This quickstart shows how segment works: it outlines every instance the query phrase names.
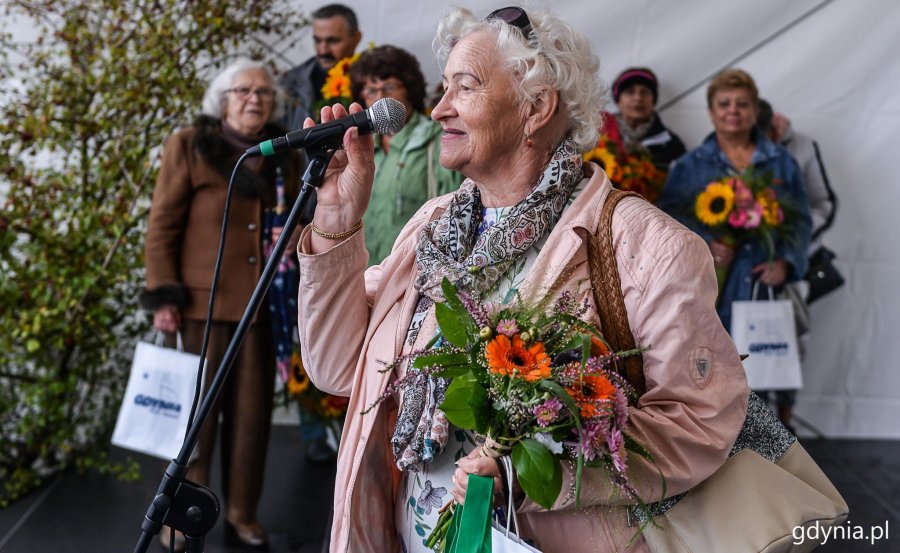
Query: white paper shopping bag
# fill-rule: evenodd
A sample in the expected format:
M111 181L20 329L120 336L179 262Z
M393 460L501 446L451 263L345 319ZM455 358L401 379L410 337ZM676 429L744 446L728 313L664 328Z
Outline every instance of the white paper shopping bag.
M196 386L196 378L200 356L182 351L180 334L178 340L178 350L143 342L137 344L128 383L111 441L114 445L166 459L172 459L179 453L187 430L188 420Z
M518 536L519 529L513 501L512 494L509 494L508 503L505 510L506 518L505 524L501 524L496 518L492 520L491 535L492 553L541 553L538 549L534 548ZM507 490L513 490L513 470L511 458L508 456L504 456L499 459L502 463L504 469L502 477L507 479Z
M756 300L758 284L754 286L753 301L733 301L732 306L731 335L739 353L750 355L743 363L751 390L802 389L802 380L793 308L791 300L774 300L769 288L769 300Z

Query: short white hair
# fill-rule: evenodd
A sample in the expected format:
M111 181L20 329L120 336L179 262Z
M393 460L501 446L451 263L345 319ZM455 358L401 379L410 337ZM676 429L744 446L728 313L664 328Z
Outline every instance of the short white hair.
M514 75L520 101L534 100L544 86L549 86L559 92L561 106L569 118L568 133L581 151L588 151L596 146L602 124L602 111L607 102L604 98L606 87L599 79L599 61L592 51L589 41L570 25L549 12L527 13L533 29L525 41L515 27L498 19L485 20L477 17L468 9L456 8L440 20L433 46L441 64L445 64L451 50L458 41L473 33L488 30L497 36L498 51L506 60L507 67Z
M218 119L223 118L226 102L226 94L232 86L235 79L241 73L252 70L264 70L275 93L271 110L268 121L273 122L280 120L284 112L284 105L285 95L283 90L278 84L272 72L267 65L262 62L241 57L237 59L211 80L203 98L201 110L203 114Z

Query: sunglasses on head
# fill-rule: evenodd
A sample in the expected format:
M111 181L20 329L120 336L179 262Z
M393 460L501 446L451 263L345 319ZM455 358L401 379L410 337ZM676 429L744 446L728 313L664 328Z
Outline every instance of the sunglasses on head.
M521 7L515 6L511 6L498 9L490 13L485 20L491 20L498 19L519 29L525 38L528 38L533 29L532 25L525 11Z

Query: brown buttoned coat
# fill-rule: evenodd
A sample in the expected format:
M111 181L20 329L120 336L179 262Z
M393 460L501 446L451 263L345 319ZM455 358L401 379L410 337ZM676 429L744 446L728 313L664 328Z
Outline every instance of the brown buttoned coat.
M153 199L145 245L147 289L142 300L143 305L150 310L173 303L183 308L184 319L205 320L225 205L228 177L238 156L220 137L216 120L202 118L196 125L173 134L166 142ZM284 176L286 201L291 205L298 191L300 165L299 156L289 153L264 159L257 172L247 170L245 164L237 180L233 196L213 317L217 321L239 321L261 273L264 261L262 243L263 209L275 205L274 175L276 166L280 166ZM267 138L279 135L277 127L267 127Z

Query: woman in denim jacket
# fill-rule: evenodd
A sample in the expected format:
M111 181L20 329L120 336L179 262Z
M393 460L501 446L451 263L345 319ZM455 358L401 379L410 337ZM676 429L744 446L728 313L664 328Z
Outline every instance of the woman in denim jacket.
M772 142L755 128L759 105L757 88L751 76L740 69L726 69L714 77L707 91L708 111L715 130L700 146L678 159L671 168L658 206L699 234L708 242L716 268L728 269L727 280L719 295L718 313L726 330L731 328L732 301L751 299L754 282L777 288L785 283L802 279L807 267L806 254L811 225L808 202L798 166L786 150ZM757 174L769 172L776 181L779 201L792 205L795 219L785 223L792 226L795 239L789 242L774 237L775 253L771 255L761 238L733 245L726 244L697 222L693 215L695 200L710 182L727 176L740 174L751 166Z

